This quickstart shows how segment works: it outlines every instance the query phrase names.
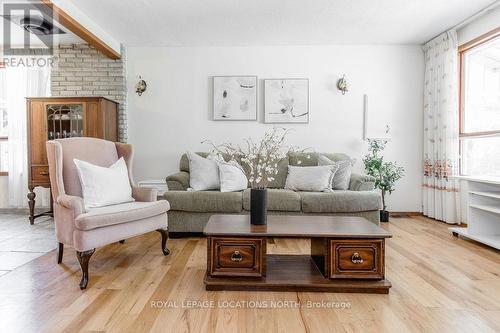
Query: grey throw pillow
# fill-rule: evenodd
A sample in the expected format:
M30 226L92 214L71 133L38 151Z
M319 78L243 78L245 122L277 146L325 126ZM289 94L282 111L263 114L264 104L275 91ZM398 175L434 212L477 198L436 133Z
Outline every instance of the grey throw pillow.
M296 191L300 191L321 192L329 190L332 179L333 178L337 167L334 165L301 167L288 165L288 173L285 186L285 189Z
M216 190L220 188L219 168L217 164L218 160L217 156L211 154L206 158L202 157L197 154L191 152L187 152L187 157L189 161L190 177L190 182L191 190L195 191Z
M336 190L348 190L352 171L352 167L355 161L351 159L338 161L336 162L331 160L323 155L318 155L318 166L330 165L334 165L337 167L337 171L335 173L331 183L331 189Z

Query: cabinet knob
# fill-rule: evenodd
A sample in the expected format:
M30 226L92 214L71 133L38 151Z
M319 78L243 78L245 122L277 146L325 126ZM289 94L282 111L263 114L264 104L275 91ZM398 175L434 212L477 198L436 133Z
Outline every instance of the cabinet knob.
M240 253L239 251L234 251L232 255L231 256L231 260L234 262L238 262L242 261L243 257Z
M352 263L357 264L363 263L364 261L360 254L357 252L355 252L351 257L351 259Z

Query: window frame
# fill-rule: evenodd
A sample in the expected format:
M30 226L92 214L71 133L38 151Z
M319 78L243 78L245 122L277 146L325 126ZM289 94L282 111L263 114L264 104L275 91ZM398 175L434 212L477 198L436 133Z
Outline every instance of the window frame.
M492 136L500 136L500 130L465 132L465 86L464 82L465 78L465 70L464 59L467 52L477 47L479 47L492 40L500 37L500 27L497 28L490 31L459 46L458 49L458 77L459 99L458 103L459 123L459 141L460 139L459 148L460 159L459 168L459 173L461 176L465 175L463 172L463 165L464 161L462 153L463 151L463 141L466 139L482 138Z

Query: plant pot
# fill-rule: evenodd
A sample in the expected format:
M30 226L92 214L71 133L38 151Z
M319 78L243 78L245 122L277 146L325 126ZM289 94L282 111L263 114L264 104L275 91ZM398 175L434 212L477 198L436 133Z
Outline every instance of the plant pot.
M251 224L256 225L263 225L267 224L267 189L251 189L251 208L250 212L251 218Z
M380 221L383 222L389 222L389 211L381 210L380 211Z

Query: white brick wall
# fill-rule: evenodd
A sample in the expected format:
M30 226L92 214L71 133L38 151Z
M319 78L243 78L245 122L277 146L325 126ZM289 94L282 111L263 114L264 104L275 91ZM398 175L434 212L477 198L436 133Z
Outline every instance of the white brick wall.
M118 60L112 60L106 57L92 47L86 44L80 44L76 45L62 45L53 53L57 58L51 73L51 92L53 97L68 96L100 96L108 98L119 103L119 113L118 117L119 135L120 142L127 142L126 90L125 59L125 53L123 48L122 53L122 59Z

